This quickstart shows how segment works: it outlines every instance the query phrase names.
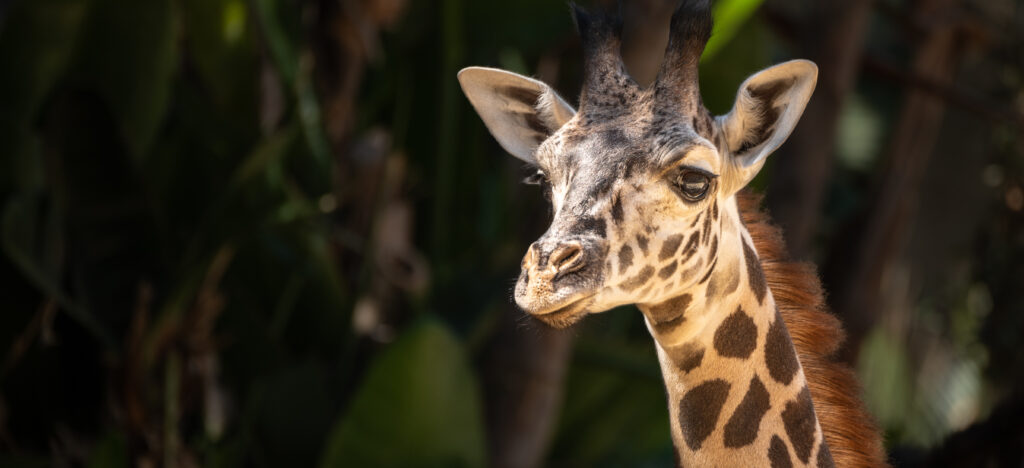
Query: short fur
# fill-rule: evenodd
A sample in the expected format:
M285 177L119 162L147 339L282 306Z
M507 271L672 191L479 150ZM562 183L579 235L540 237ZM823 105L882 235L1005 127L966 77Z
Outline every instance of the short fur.
M845 337L840 322L828 311L820 281L812 264L790 260L780 231L760 208L761 197L747 189L736 194L741 217L753 240L768 284L787 327L803 368L827 444L837 467L871 467L888 466L881 439L876 425L859 398L860 387L853 370L834 360L834 355Z

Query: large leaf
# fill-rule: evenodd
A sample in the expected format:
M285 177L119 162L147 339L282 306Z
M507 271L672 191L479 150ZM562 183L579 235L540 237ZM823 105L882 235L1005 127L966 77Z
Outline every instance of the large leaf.
M140 158L148 149L165 115L178 56L176 14L171 0L94 0L87 27L83 32L79 69L92 87L96 88L112 109L128 149L135 158Z
M462 344L442 325L432 320L426 320L412 327L377 359L351 403L347 414L333 429L321 467L462 466L467 467L484 466L484 443L480 399L476 382L468 365Z
M720 0L714 4L714 30L701 58L707 59L712 57L737 34L740 29L761 4L764 0Z
M81 25L87 15L89 0L33 0L17 2L10 10L0 30L0 71L0 113L0 189L7 187L14 189L35 188L42 184L42 169L32 132L32 125L42 102L66 67L74 49Z
M572 366L567 377L566 400L547 461L550 465L607 466L666 466L671 463L673 451L669 428L664 386L654 348L648 336L614 338L606 333L601 336L585 336L578 340ZM624 330L622 319L637 321L638 312L621 310L609 312L621 317L594 317L600 322L592 325Z
M183 0L180 8L186 44L186 53L203 83L204 89L213 100L219 110L233 120L226 124L245 123L255 127L258 113L257 87L259 83L257 44L255 37L249 29L252 24L246 0Z
M876 326L861 345L858 361L858 374L864 389L864 400L872 414L884 428L891 430L903 430L910 414L914 409L911 399L913 383L911 381L912 372L907 358L904 342L883 326Z

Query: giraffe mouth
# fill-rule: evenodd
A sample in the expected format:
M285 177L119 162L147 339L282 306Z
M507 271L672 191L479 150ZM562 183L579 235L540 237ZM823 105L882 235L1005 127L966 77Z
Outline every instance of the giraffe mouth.
M540 312L531 312L530 315L552 327L557 328L565 328L574 324L579 321L582 317L588 314L587 308L592 304L594 295L589 295L572 301L560 307L551 310Z

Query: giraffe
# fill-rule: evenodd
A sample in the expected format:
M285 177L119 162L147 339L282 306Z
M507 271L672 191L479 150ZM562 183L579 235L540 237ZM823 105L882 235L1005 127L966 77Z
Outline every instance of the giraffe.
M742 83L731 112L715 118L702 104L698 83L698 61L712 30L709 0L683 0L672 16L664 61L654 84L642 89L628 74L619 54L621 21L617 16L571 8L583 44L584 80L577 111L544 82L502 70L479 67L464 68L457 76L467 97L501 147L534 169L525 182L540 185L553 206L553 220L547 231L527 249L513 295L519 308L550 326L564 329L589 314L635 303L653 337L666 388L677 466L884 466L880 438L856 396L857 388L850 372L828 360L842 336L835 319L822 309L820 283L810 269L784 261L777 233L769 227L743 189L793 130L815 87L818 67L809 61L795 59L758 72Z

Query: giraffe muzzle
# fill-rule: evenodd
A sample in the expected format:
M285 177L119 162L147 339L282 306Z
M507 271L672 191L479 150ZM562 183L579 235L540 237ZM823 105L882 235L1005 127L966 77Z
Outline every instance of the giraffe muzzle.
M541 239L531 245L522 260L522 272L517 283L515 294L516 303L525 311L533 315L543 315L558 311L593 294L603 273L598 267L603 256L602 244L596 240L583 237L572 239Z

